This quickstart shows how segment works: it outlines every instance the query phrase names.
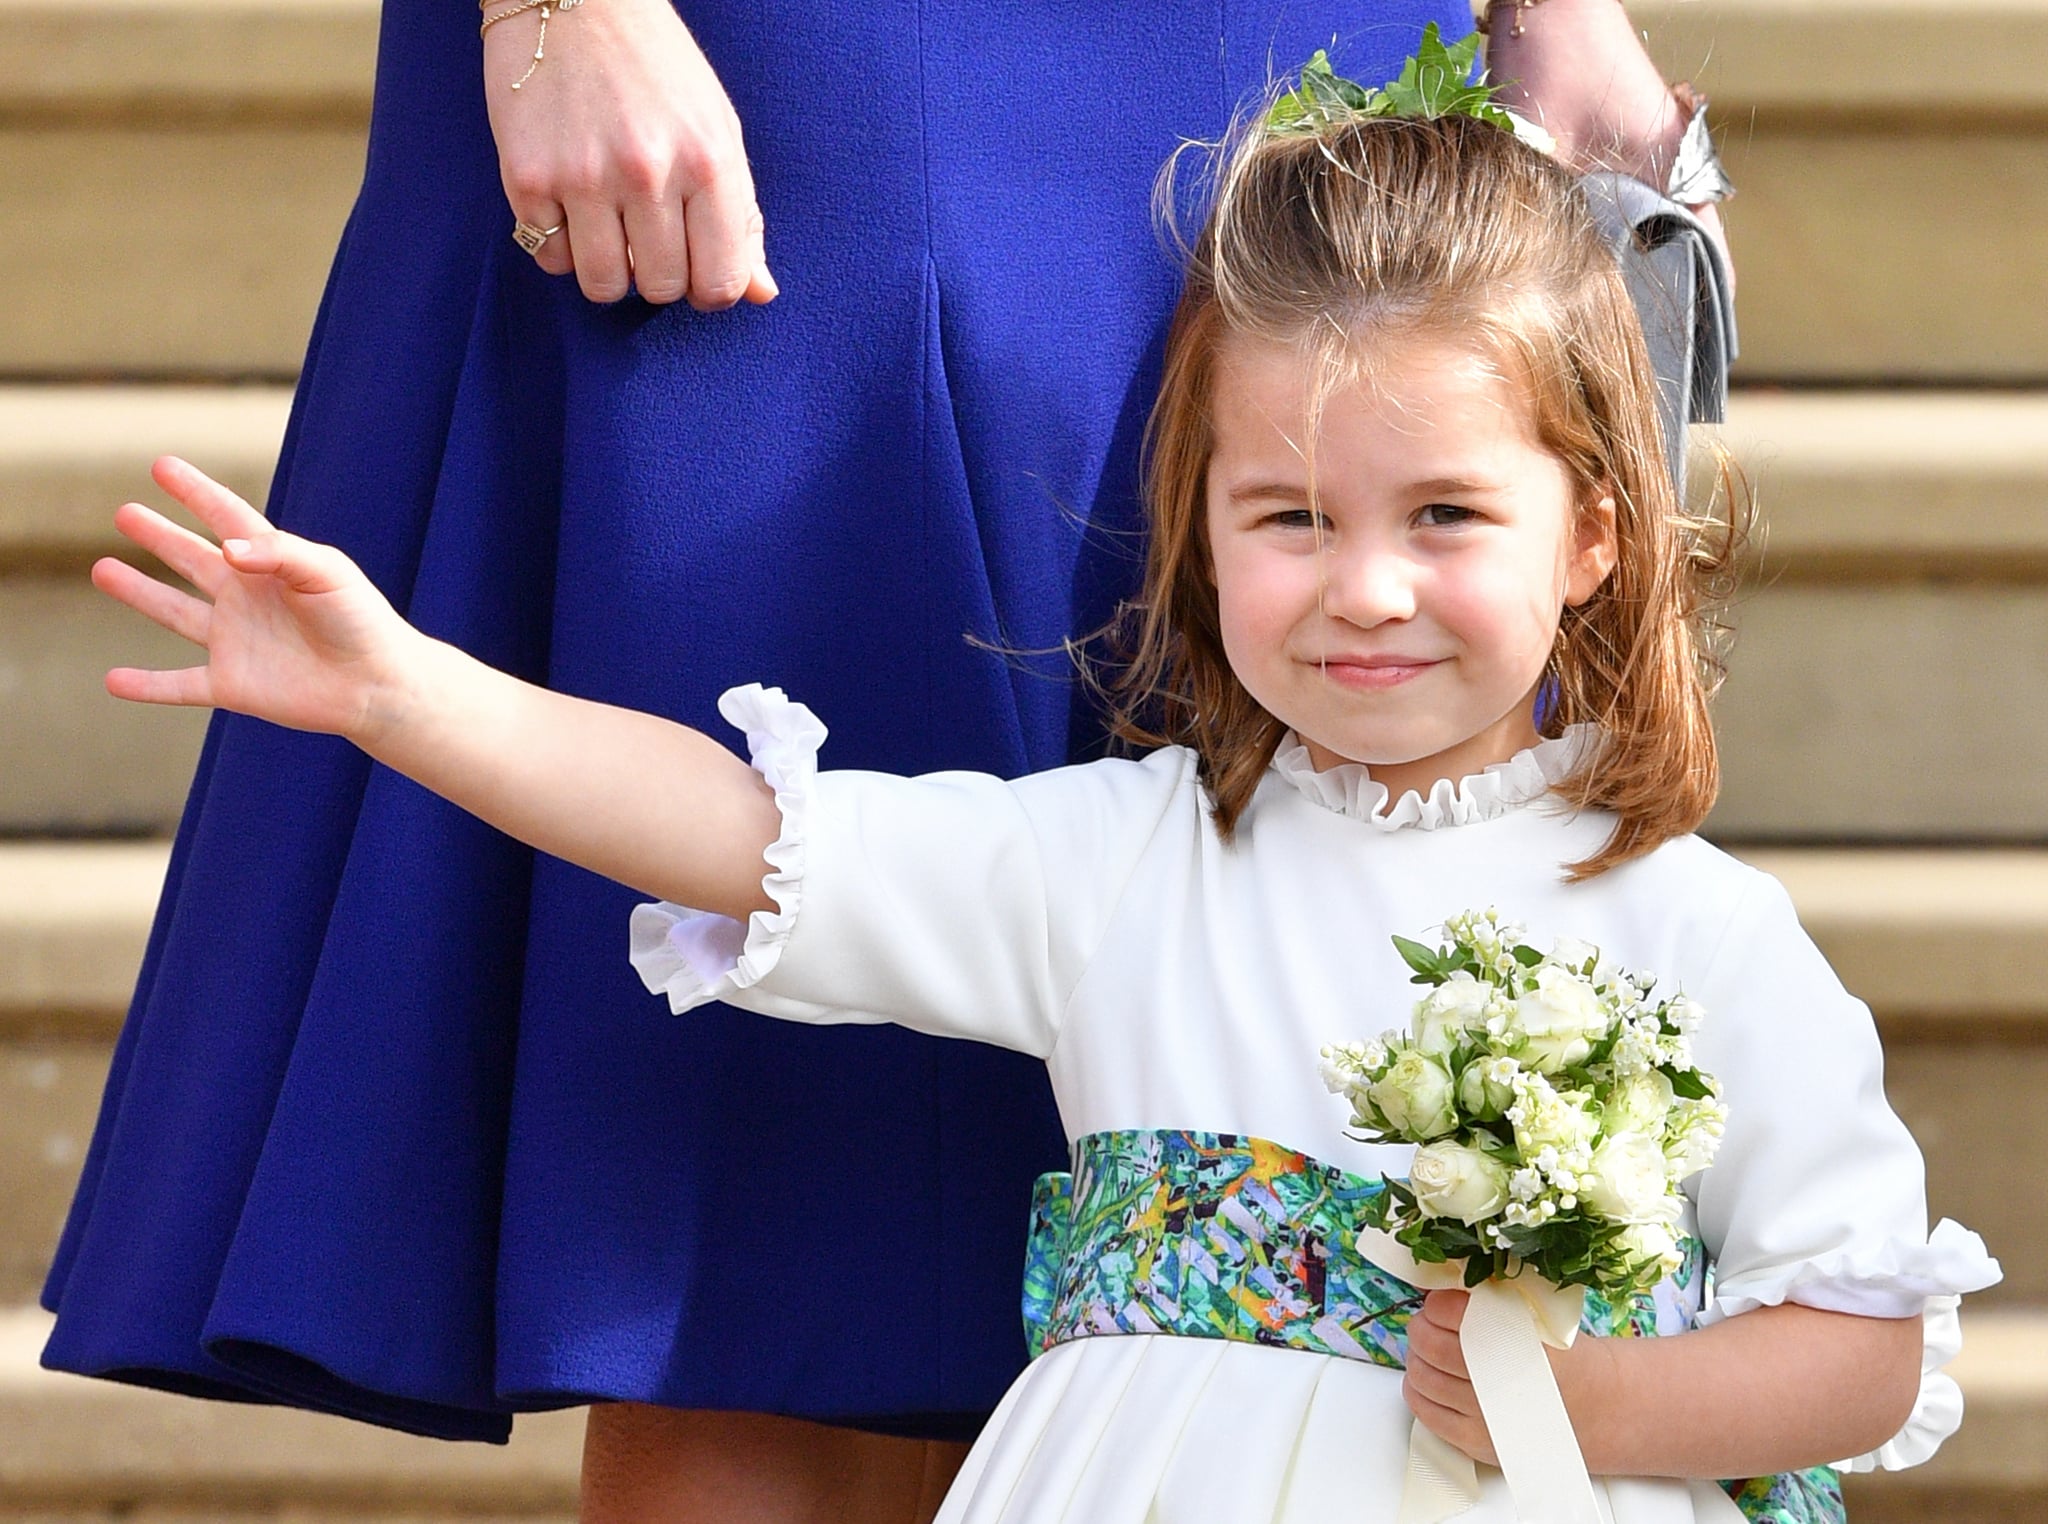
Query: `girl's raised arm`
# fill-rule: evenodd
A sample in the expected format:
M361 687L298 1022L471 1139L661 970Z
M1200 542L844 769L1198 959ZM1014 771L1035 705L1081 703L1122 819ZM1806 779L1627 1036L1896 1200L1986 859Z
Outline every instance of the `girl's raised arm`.
M659 718L550 692L497 671L409 626L342 551L275 530L255 509L184 461L157 461L154 478L222 541L218 546L139 504L125 504L115 516L118 529L200 590L195 598L110 557L94 565L93 580L100 589L207 651L205 665L169 673L117 667L106 678L111 694L140 702L225 708L291 727L343 736L379 760L525 843L662 899L738 918L773 907L761 884L780 821L772 793L748 764L698 732Z

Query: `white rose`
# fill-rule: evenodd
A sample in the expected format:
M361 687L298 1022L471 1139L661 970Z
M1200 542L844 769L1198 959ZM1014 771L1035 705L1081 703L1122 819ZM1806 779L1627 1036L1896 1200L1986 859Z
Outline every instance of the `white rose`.
M1517 1148L1525 1159L1532 1159L1548 1146L1560 1155L1573 1155L1589 1148L1599 1129L1598 1118L1591 1112L1587 1099L1577 1094L1560 1094L1540 1075L1525 1075L1517 1080L1517 1101L1509 1110Z
M1557 940L1549 955L1552 960L1576 972L1599 972L1600 948L1576 938L1566 937Z
M1605 1139L1593 1150L1589 1173L1581 1178L1579 1194L1594 1211L1609 1220L1632 1223L1660 1222L1669 1219L1669 1174L1663 1149L1655 1140L1640 1133L1624 1132Z
M1522 1033L1522 1058L1525 1064L1544 1073L1553 1073L1586 1059L1594 1042L1605 1035L1612 1020L1590 983L1560 967L1546 966L1537 969L1533 988L1516 999L1517 1023Z
M1653 1260L1658 1262L1662 1275L1669 1276L1679 1268L1682 1257L1677 1239L1671 1227L1663 1221L1629 1224L1617 1237L1616 1244L1632 1261Z
M1420 1209L1428 1216L1454 1218L1469 1225L1496 1215L1508 1201L1508 1170L1484 1150L1445 1140L1418 1148L1411 1164L1409 1179Z
M1401 1052L1387 1071L1366 1093L1391 1130L1414 1141L1425 1141L1449 1133L1456 1125L1452 1079L1446 1068L1433 1056L1412 1048Z
M1492 987L1479 981L1468 973L1460 972L1438 987L1417 1004L1412 1018L1416 1043L1423 1051L1440 1056L1450 1051L1466 1033L1483 1029L1485 1011L1493 992Z
M1617 1085L1604 1107L1604 1124L1610 1133L1635 1132L1655 1138L1662 1136L1675 1096L1670 1081L1659 1070L1651 1069L1630 1074Z
M1513 1101L1512 1079L1519 1070L1517 1060L1508 1057L1490 1058L1481 1057L1469 1062L1459 1076L1457 1095L1460 1106L1468 1116L1480 1121L1491 1121L1501 1117Z

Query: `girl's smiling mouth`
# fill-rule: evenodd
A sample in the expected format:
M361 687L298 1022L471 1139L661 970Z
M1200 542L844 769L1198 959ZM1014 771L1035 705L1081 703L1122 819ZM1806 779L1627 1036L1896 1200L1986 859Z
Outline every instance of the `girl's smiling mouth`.
M1317 657L1307 663L1328 679L1343 686L1360 690L1375 691L1397 687L1425 673L1440 664L1442 658L1426 658L1396 654L1348 655Z

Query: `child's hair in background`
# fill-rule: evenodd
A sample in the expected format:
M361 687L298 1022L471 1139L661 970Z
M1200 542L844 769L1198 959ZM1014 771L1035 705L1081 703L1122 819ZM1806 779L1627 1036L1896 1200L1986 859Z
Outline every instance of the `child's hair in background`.
M1143 592L1127 613L1128 660L1114 687L1113 733L1131 745L1183 744L1197 752L1219 831L1229 837L1285 731L1239 684L1224 658L1205 534L1211 388L1220 341L1232 334L1297 346L1313 371L1308 451L1322 401L1337 387L1365 383L1413 337L1469 344L1532 401L1537 437L1571 472L1583 507L1613 497L1619 555L1613 574L1584 606L1565 609L1548 670L1543 733L1590 721L1604 736L1557 790L1571 805L1605 807L1619 817L1609 840L1568 875L1592 877L1696 828L1715 801L1720 773L1707 704L1721 677L1717 611L1742 527L1733 506L1719 536L1681 512L1659 438L1656 381L1627 287L1571 173L1503 128L1468 116L1424 120L1382 117L1277 133L1256 120L1222 144L1208 217L1187 255L1187 280L1169 333L1161 391L1147 433L1145 494L1151 535ZM1162 214L1171 230L1175 165L1162 175Z

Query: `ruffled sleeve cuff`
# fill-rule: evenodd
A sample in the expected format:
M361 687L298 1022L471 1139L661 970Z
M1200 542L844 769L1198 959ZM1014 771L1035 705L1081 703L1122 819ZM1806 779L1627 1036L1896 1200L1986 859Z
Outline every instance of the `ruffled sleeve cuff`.
M1922 1317L1924 1330L1921 1386L1913 1413L1898 1434L1874 1452L1839 1463L1840 1470L1902 1469L1925 1462L1960 1425L1963 1408L1962 1392L1944 1370L1962 1348L1958 1306L1962 1295L1987 1288L2002 1279L2002 1271L1977 1234L1944 1219L1923 1244L1892 1240L1869 1250L1846 1250L1805 1261L1735 1274L1716 1287L1713 1303L1701 1321L1711 1322L1759 1308L1793 1302L1821 1309L1877 1317Z
M729 917L663 902L637 905L630 921L630 962L650 992L665 995L674 1014L727 998L758 983L775 967L790 936L802 901L807 817L817 772L816 757L828 731L806 706L790 701L781 690L753 684L727 690L719 699L719 714L746 734L751 764L772 788L781 818L781 832L764 853L769 869L761 882L776 909L754 912L745 925Z
M1712 1321L1787 1302L1866 1316L1900 1318L1918 1315L1926 1298L1971 1293L1998 1283L2003 1273L1977 1234L1944 1219L1923 1243L1894 1238L1870 1247L1851 1247L1784 1264L1762 1266L1730 1274L1716 1284L1713 1304L1703 1321Z

